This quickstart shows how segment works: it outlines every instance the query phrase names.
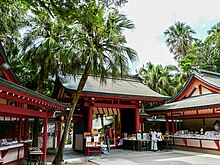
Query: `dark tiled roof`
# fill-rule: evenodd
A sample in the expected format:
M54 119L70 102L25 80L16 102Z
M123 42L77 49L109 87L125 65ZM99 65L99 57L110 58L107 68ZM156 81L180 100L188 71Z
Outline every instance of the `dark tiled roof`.
M142 83L140 79L139 80L135 79L119 79L105 78L106 82L101 83L100 78L100 77L89 76L85 86L83 90L83 93L110 95L118 96L128 98L152 98L160 100L166 100L170 98L167 96L162 95L155 92ZM75 91L77 88L81 75L79 77L79 75L74 78L75 77L67 75L65 76L61 76L60 74L59 79L61 83L65 88Z
M6 54L1 42L0 43L0 57L1 55L4 63L8 63L9 65L9 62L6 56ZM8 70L10 74L11 74L13 78L16 82L18 84L20 84L20 81L16 75L11 68L11 66Z
M167 111L178 110L184 110L198 108L204 108L212 106L220 106L220 94L218 93L209 93L211 94L207 94L196 96L191 97L183 99L182 100L169 103L167 103L159 107L154 108L150 109L146 109L147 112Z
M22 86L11 82L4 79L0 78L0 85L3 86L10 88L15 90L29 95L35 97L39 99L42 99L51 103L54 104L64 107L67 107L67 104L62 103L56 100L41 94L37 92L31 90Z
M199 78L204 81L202 82L207 82L209 85L214 87L220 90L220 73L203 70L200 70L200 73L197 75L201 77Z

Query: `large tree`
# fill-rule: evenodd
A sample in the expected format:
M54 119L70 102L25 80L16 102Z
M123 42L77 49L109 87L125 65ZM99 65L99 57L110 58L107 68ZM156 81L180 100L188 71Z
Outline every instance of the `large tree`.
M82 71L82 76L79 85L72 101L72 103L64 130L59 148L55 158L52 164L61 164L65 145L65 142L73 113L80 95L90 73L95 76L100 75L102 81L104 81L104 77L109 74L114 77L122 76L127 74L129 70L128 64L129 60L134 61L138 58L136 52L132 49L126 46L126 40L123 34L123 29L134 29L134 24L124 15L119 13L117 7L117 3L113 3L110 1L60 1L45 1L37 0L28 2L34 6L38 6L36 9L40 11L43 7L49 14L54 25L58 20L61 24L60 28L61 35L58 35L60 31L55 30L55 34L49 27L46 32L44 30L47 25L49 18L47 20L43 19L41 28L42 34L47 34L39 38L40 44L36 45L36 39L31 45L27 43L24 53L33 58L42 63L48 62L44 59L55 54L60 66L58 72L65 73L75 74ZM33 35L28 35L31 36L39 36L39 33L33 33ZM36 10L33 13L39 15ZM47 49L51 42L53 44ZM33 32L34 28L29 30ZM49 64L45 63L46 67ZM50 40L47 39L49 36Z
M61 141L61 143L57 154L52 164L60 164L62 159L68 128L71 121L71 117L74 112L80 94L85 84L90 73L92 73L95 75L100 74L103 79L105 75L109 73L113 76L119 76L128 73L128 60L132 61L136 60L136 52L133 50L125 46L126 41L122 31L127 28L130 29L134 28L134 25L127 19L125 15L120 14L117 9L106 9L103 5L94 2L90 2L85 5L81 6L81 13L82 19L79 20L79 28L76 36L80 38L78 44L76 41L75 45L81 49L81 55L86 63L83 74L79 83L79 85L72 101L72 103Z
M23 26L24 22L24 14L27 10L26 5L24 5L18 1L12 0L4 0L0 1L0 43L1 41L7 54L12 54L12 53L16 54L19 50L18 45L18 40L20 36L20 34L19 29Z
M195 32L190 26L186 24L181 22L178 22L166 29L164 33L167 38L166 39L166 43L169 48L170 52L174 54L174 59L178 61L184 58L188 53L188 51L192 44L196 39L191 35L195 34Z
M189 54L185 57L179 62L181 67L183 70L188 72L192 70L192 67L194 67L208 70L218 72L220 72L220 23L218 23L212 27L207 33L208 34L206 38L202 40L199 40L190 47Z
M149 62L139 70L139 74L144 78L144 81L148 87L157 92L161 94L169 96L173 96L177 94L183 86L184 85L187 78L186 74L182 73L177 67L173 65L169 65L164 67L161 65L154 65L150 62Z

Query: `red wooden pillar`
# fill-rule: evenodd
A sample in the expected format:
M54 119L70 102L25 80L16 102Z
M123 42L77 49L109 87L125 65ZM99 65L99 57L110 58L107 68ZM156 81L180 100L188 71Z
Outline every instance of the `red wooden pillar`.
M136 108L135 111L135 131L137 134L140 129L140 121L139 108Z
M93 106L89 106L88 113L88 120L87 131L90 132L92 128L92 120L93 110Z
M166 132L169 133L169 122L167 117L166 120Z
M120 116L120 137L123 138L124 138L124 135L122 131L122 126L123 128L122 121L122 117L121 113L122 109L119 109L120 114L119 118Z
M174 123L174 119L172 119L172 135L174 135L175 131Z
M116 141L118 136L118 115L115 115L115 119L114 132L114 145L116 145Z
M18 143L20 143L22 134L22 118L19 118L19 125L18 138L17 136Z
M43 152L42 159L43 164L47 164L46 161L47 146L47 133L48 121L48 117L45 117L44 120L44 126L43 139L42 152Z
M25 118L24 129L24 140L27 140L28 139L29 131L29 125L28 118Z
M61 125L61 121L60 118L57 124L58 129L57 127L58 131L57 129L58 132L57 133L57 148L59 148L61 137L62 128Z

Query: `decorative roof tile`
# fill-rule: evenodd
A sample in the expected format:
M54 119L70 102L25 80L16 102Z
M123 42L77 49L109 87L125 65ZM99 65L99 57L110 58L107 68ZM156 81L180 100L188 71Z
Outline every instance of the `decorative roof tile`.
M152 98L160 100L166 100L170 98L170 97L159 94L148 87L142 83L140 79L136 79L132 78L128 79L123 79L125 78L119 79L107 78L106 77L105 82L101 82L99 77L89 76L87 81L83 90L83 93L89 93L106 95L110 95L123 97L128 98ZM69 75L59 75L59 79L62 85L66 88L70 90L76 91L77 88L81 77L81 75L78 75L74 77Z

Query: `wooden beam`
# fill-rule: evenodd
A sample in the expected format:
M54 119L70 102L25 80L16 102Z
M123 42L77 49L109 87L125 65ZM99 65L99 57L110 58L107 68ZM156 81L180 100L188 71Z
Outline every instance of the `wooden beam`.
M0 104L0 116L3 113L12 114L16 117L17 116L22 116L37 117L46 117L47 115L47 113L46 112L42 112L34 110L26 109L28 108L15 107L13 106Z
M11 100L15 100L16 97L21 99L20 100L20 102L24 102L26 99L31 106L32 105L42 107L50 107L50 109L52 108L56 108L64 110L67 108L62 106L61 106L54 103L51 103L51 102L40 98L36 96L36 97L32 95L27 94L19 91L15 89L14 89L4 86L1 85L0 88L1 92L0 93L5 93L6 93L6 96L8 91L8 96L9 94L13 97L15 97L15 98ZM2 98L5 95L3 94ZM23 99L24 97L25 99Z
M137 105L125 104L113 104L99 103L94 103L94 105L92 106L96 107L111 108L127 108L136 109L137 107Z
M148 97L150 98L144 97L136 97L138 98L134 97L130 97L116 96L107 95L95 94L81 94L80 97L88 97L101 98L114 99L118 99L122 101L127 101L125 100L132 101L130 100L135 101L141 101L156 102L164 102L167 101L159 98L154 98Z
M217 113L213 114L208 114L194 115L182 116L178 116L168 117L171 119L191 119L206 118L219 118L220 117L220 113Z
M0 92L0 98L4 98L5 99L14 101L21 102L25 104L31 105L45 109L46 108L48 108L48 106L37 103L36 102L31 100L32 99L28 100L27 101L27 97L26 99L22 99L24 98L20 96L21 97L13 96L12 93L6 94L8 93L2 92Z

